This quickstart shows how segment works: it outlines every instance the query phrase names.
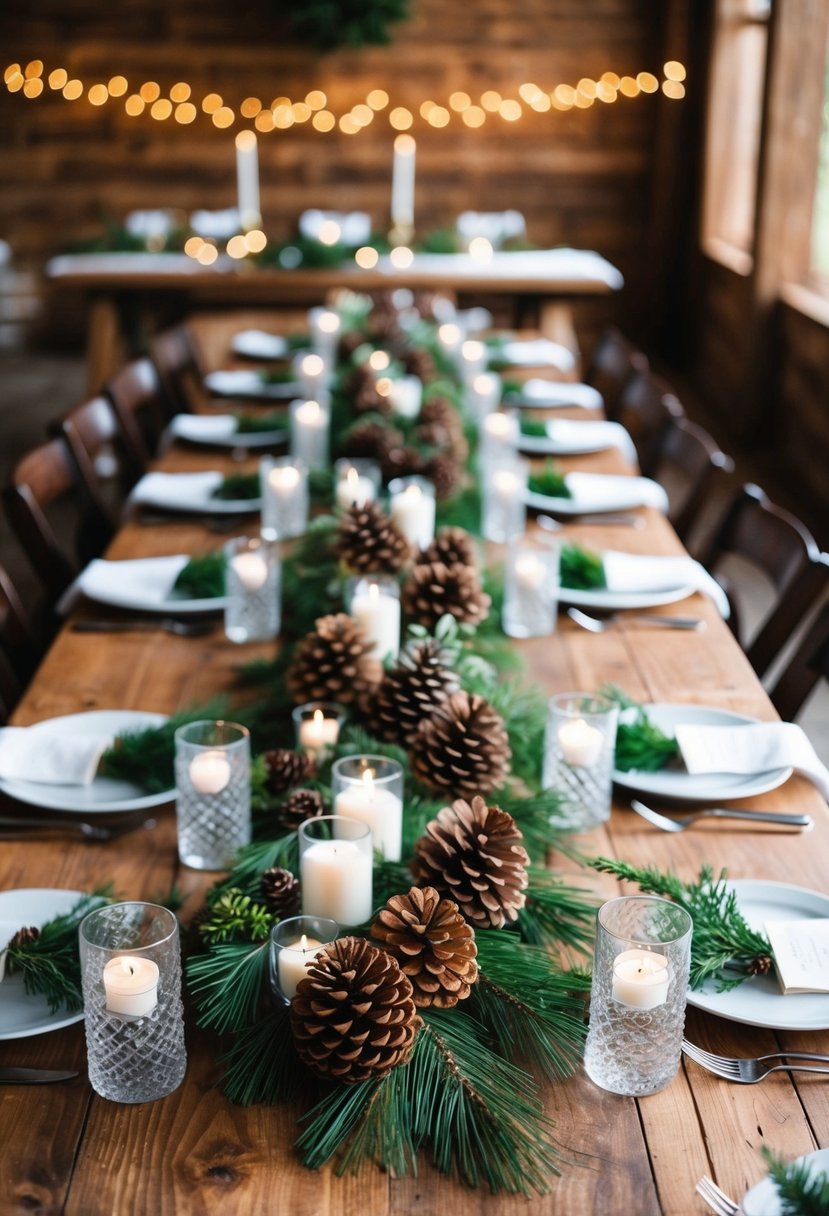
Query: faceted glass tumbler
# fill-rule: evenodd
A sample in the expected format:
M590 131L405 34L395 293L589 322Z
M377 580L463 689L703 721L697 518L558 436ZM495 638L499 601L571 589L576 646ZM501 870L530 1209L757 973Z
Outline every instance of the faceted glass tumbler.
M281 921L272 928L270 936L269 971L271 989L276 1002L290 1003L296 993L297 987L320 949L336 939L340 930L337 922L329 918L310 916L295 916Z
M551 821L554 826L577 831L586 831L607 820L611 810L612 772L619 709L617 704L605 697L577 692L558 695L550 699L545 734L542 786L557 792L561 798L560 806Z
M249 733L245 727L225 721L196 721L178 728L175 733L175 769L177 800L178 853L182 863L194 869L223 870L229 867L237 850L249 843L251 836L250 753Z
M642 1096L662 1090L676 1075L680 1061L690 963L692 920L686 911L673 902L650 896L629 896L608 901L598 911L588 1035L585 1050L585 1069L591 1080L603 1090L631 1096Z
M323 469L328 467L329 459L329 438L330 416L327 406L323 399L293 400L290 406L290 454L309 469Z
M100 908L86 916L79 927L79 939L89 1079L96 1093L109 1100L124 1103L141 1103L159 1099L174 1091L184 1078L186 1066L178 924L170 910L149 903L127 902Z
M522 537L526 526L526 494L529 469L528 462L518 457L500 456L496 458L489 458L482 463L482 535L487 540L504 544Z
M281 621L280 580L280 563L278 550L275 544L260 537L237 537L225 543L225 633L229 640L240 643L270 640L279 634Z
M291 457L278 458L264 457L260 460L260 478L262 494L261 525L261 534L264 539L273 541L303 536L307 529L309 510L309 496L308 471L304 464Z
M509 636L518 638L546 636L555 632L558 603L559 571L559 550L553 546L539 548L528 545L517 545L508 552L502 620L504 632Z

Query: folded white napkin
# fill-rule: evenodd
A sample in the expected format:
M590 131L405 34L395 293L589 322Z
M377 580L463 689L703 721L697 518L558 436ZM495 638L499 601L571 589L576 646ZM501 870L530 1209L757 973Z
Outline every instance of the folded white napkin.
M169 425L169 431L173 436L193 442L215 442L232 441L238 426L237 419L232 415L200 415L187 413L175 415Z
M490 361L506 362L514 366L534 367L539 366L552 366L563 372L571 372L575 366L575 360L571 351L565 346L544 338L521 340L510 340L494 348L490 355Z
M169 473L154 472L145 474L134 487L130 495L130 502L166 507L192 509L211 505L211 495L222 484L223 476L219 470L195 473Z
M219 210L195 210L190 217L190 226L193 232L204 238L213 238L218 240L227 239L240 231L241 226L239 212L236 207Z
M668 497L663 487L651 479L638 476L584 473L567 473L564 478L571 495L570 505L579 511L622 510L637 506L652 506L663 512L668 510Z
M190 559L186 554L170 556L116 561L95 558L84 570L76 581L76 587L89 598L117 606L130 607L170 606L167 601L178 576Z
M210 372L204 377L204 383L210 392L219 396L248 397L256 399L287 399L298 396L300 389L297 383L279 381L271 383L263 379L259 371L251 369L229 369Z
M365 245L371 237L371 218L369 214L361 211L345 212L310 209L303 212L299 217L298 226L300 234L308 239L317 239L322 225L327 222L335 222L340 228L340 243L351 246Z
M590 409L603 409L604 403L602 395L592 386L582 383L557 382L540 379L529 379L521 387L520 396L521 402L528 405L547 408L574 406Z
M561 445L561 454L566 454L569 447L579 451L583 446L595 444L595 450L616 446L634 466L637 462L636 448L628 432L620 423L601 420L587 420L555 419L547 423L547 436L554 444Z
M269 359L277 359L284 358L289 352L289 346L286 338L258 329L248 329L236 333L232 339L231 346L234 353L250 358Z
M720 585L699 562L687 555L645 556L617 551L607 550L602 553L603 569L608 590L621 593L630 592L666 591L686 586L709 596L714 602L723 618L727 619L730 613L728 599Z
M59 735L50 730L48 722L29 727L8 727L0 729L0 779L17 781L23 780L45 784L74 785L89 785L94 778L100 758L109 741L79 736Z
M808 737L798 724L783 722L763 722L736 726L676 725L675 734L685 766L690 774L727 773L751 775L781 768L791 768L814 783L825 799L829 802L829 771L818 757Z

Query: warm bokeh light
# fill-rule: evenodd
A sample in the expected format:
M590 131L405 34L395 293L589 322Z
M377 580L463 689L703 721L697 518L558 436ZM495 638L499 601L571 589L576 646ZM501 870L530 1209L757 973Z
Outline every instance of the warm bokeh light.
M204 266L210 265L216 261L218 256L218 251L215 245L206 240L202 245L196 257L197 261Z
M279 107L285 107L290 108L292 104L291 99L285 96L279 96L272 100L269 107L273 112Z
M79 79L73 78L67 82L62 91L64 97L68 100L77 100L83 94L83 84Z
M22 75L20 63L14 63L7 66L4 72L4 83L8 84L12 80L17 78L17 76Z
M262 109L262 102L257 98L253 97L249 97L244 99L240 107L240 112L243 117L250 118L254 118Z
M327 104L327 96L322 90L312 90L305 96L305 104L313 111L317 111L323 109Z
M191 99L191 86L185 82L177 82L171 88L169 92L170 99L175 103L184 103Z
M273 114L269 109L264 109L255 116L254 125L258 131L265 133L273 131L275 124Z
M659 87L659 83L656 77L652 73L646 72L641 72L637 74L636 80L641 90L646 93L653 93L657 91Z
M686 68L680 61L667 61L663 66L663 73L667 79L678 82L684 81L686 77Z
M547 93L540 92L531 103L531 108L536 111L542 113L547 112L551 109L552 105L550 97Z
M347 135L356 135L361 129L350 114L344 114L339 120L338 125L340 130Z
M235 120L235 115L232 109L223 105L217 109L212 115L212 122L217 128L224 129L230 127Z
M478 236L471 239L469 243L468 250L471 257L476 261L480 263L485 263L491 260L493 253L493 248L491 243L486 237Z
M166 98L162 98L153 103L150 112L152 118L158 121L163 121L171 116L173 109L172 102Z
M274 126L279 129L286 129L293 125L294 121L292 106L281 104L273 109L272 115Z
M368 105L375 111L379 111L387 107L389 103L389 95L385 90L379 89L374 89L369 92L366 99Z
M391 249L389 256L390 261L393 267L397 269L406 269L411 266L414 258L414 253L408 246L398 246Z
M87 97L90 103L95 106L100 106L106 103L109 97L108 88L104 85L99 83L90 87L87 94Z
M295 123L302 123L307 121L311 118L312 112L310 107L304 102L297 102L291 107L294 120Z
M111 97L120 97L126 94L128 87L128 80L122 75L115 75L108 81L107 88Z
M435 105L428 116L428 124L436 128L442 128L448 125L450 121L450 114L449 110L441 106Z
M623 76L620 82L619 91L623 96L630 98L638 96L641 90L637 80L629 76Z
M402 131L408 130L413 125L413 116L407 108L403 107L396 107L389 113L389 123L394 129Z
M323 221L320 225L317 234L318 239L323 245L332 246L338 243L341 237L341 229L339 224L333 220L329 219Z
M595 98L588 96L577 90L575 95L574 106L577 108L586 109L594 105Z
M245 234L244 239L249 253L258 253L263 251L267 244L267 238L265 233L260 229L252 229Z
M386 397L390 396L393 388L393 382L391 378L387 377L380 377L375 382L375 388L378 394L382 397Z
M248 252L248 247L245 237L238 233L229 239L226 246L226 252L232 258L237 259L241 259L247 256Z
M176 107L174 117L176 122L185 125L192 123L197 118L197 111L195 106L190 102L183 102Z
M374 350L369 356L367 361L369 366L375 371L383 371L388 369L391 361L388 352L381 350Z
M203 238L199 236L195 235L188 238L184 245L184 252L191 257L196 257L204 244Z
M684 84L678 81L668 79L661 85L663 94L671 99L678 100L684 98L686 90Z
M420 116L428 120L428 116L432 109L434 109L436 104L434 101L428 99L420 104L419 110Z
M201 107L204 113L209 114L215 113L223 104L223 100L220 94L214 93L208 93L202 100Z
M139 95L133 94L125 101L125 108L126 112L129 116L134 117L141 115L145 108L145 102ZM66 94L66 89L63 93Z
M574 105L576 96L576 90L571 86L567 84L559 84L555 89L551 97L552 103L558 108L569 108Z
M590 78L585 77L580 79L576 87L576 94L579 94L585 98L592 100L597 96L597 86L596 81Z
M499 92L492 90L487 90L481 96L480 103L483 109L492 113L497 113L500 108L502 99Z
M23 94L29 98L34 98L40 95L43 91L43 82L41 78L34 77L25 79L23 86Z
M140 97L147 103L155 101L160 95L160 87L158 83L154 81L147 81L140 86L139 93Z
M532 105L534 101L541 92L540 88L535 83L529 82L521 84L518 90L519 97L528 104Z
M476 105L470 105L461 115L464 124L473 129L481 127L486 122L486 113L482 108Z
M361 127L367 126L374 120L375 114L373 110L367 104L361 103L354 106L351 111L351 115L355 122Z
M461 91L454 91L449 98L449 107L459 113L461 113L468 109L471 104L471 98L468 93Z
M402 155L414 155L416 151L416 142L413 136L406 134L401 134L394 139L394 151Z
M354 257L356 264L363 269L372 269L377 265L379 258L378 251L372 247L368 246L364 246L356 250Z
M612 103L616 101L617 97L617 90L605 81L599 81L596 88L596 95L597 99L605 103Z
M615 72L609 71L603 73L600 79L603 83L610 85L615 90L619 89L620 82L620 77Z
M522 114L522 108L519 102L514 99L505 99L501 104L499 111L501 118L506 121L513 122L519 120Z
M8 91L13 93L21 90L25 82L25 80L21 72L18 71L16 74L10 76L6 82Z
M68 74L64 68L53 69L48 76L48 83L50 88L54 90L59 90L63 88L68 79Z
M328 132L335 126L336 120L333 114L327 110L320 110L312 117L312 124L316 130L323 132Z
M37 59L29 62L24 70L24 76L26 80L31 79L38 78L42 76L44 66L42 60Z

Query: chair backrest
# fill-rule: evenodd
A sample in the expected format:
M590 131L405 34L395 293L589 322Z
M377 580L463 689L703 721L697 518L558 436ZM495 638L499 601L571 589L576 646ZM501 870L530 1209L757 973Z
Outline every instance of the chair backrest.
M40 657L40 648L13 583L7 571L0 565L0 678L0 721L6 721L36 668Z
M608 327L601 335L589 358L585 374L585 381L597 389L604 398L605 412L608 418L615 419L619 398L628 381L636 374L649 371L649 362L647 356L639 350L615 327Z
M150 338L149 355L156 369L166 398L168 414L191 412L203 394L201 389L204 373L201 356L196 343L187 325L183 323L162 331Z
M70 457L68 447L62 439L53 438L27 452L13 468L3 492L3 499L8 519L31 565L52 598L59 596L77 574L80 567L103 550L113 535L112 521L89 496Z
M739 590L723 581L732 603L732 626L756 672L762 675L793 635L815 598L816 588L822 577L820 550L810 532L796 516L772 503L758 486L746 483L733 497L709 544L700 556L704 565L717 576L717 565L730 553L744 559L763 572L774 590L775 599L750 644L745 644Z
M824 604L805 633L768 694L782 719L789 721L793 720L820 679L829 680L829 599ZM824 554L824 560L829 561L829 557Z
M687 418L675 418L670 421L656 445L651 473L668 491L670 504L669 518L680 539L685 543L702 510L707 504L712 482L718 474L727 475L733 473L734 463L731 457L722 452L708 432Z
M684 417L683 407L667 382L650 372L635 373L627 382L618 400L616 418L628 431L636 449L641 472L646 476L652 476L660 445L667 430L672 423Z
M89 496L107 510L107 487L114 487L117 499L112 505L117 511L126 495L146 469L149 459L142 437L131 415L120 420L110 400L98 395L74 407L49 427L50 433L62 437L67 445L78 475L85 484Z
M103 393L111 403L124 433L138 433L146 452L151 455L156 454L162 434L170 416L161 380L154 364L149 357L142 357L127 364L112 376L103 387Z

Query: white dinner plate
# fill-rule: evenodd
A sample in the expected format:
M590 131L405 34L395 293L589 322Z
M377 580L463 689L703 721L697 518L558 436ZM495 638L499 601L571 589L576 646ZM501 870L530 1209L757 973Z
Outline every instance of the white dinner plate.
M509 396L510 403L524 409L550 409L575 406L591 410L601 410L604 406L604 401L600 393L590 385L581 383L548 381L541 379L530 379L522 384L515 393Z
M613 781L644 797L665 798L705 803L715 803L738 798L747 798L767 792L781 786L791 775L792 769L787 767L754 774L715 773L692 775L681 769L664 768L655 772L613 770ZM665 735L673 736L678 724L734 726L753 723L758 720L726 709L701 705L661 703L643 706L648 717ZM638 710L630 709L623 712L622 719L632 721Z
M588 422L572 427L562 427L555 420L546 424L547 435L543 436L531 436L520 433L518 447L523 452L533 455L565 456L590 454L607 450L615 446L613 432L601 423Z
M241 356L256 359L282 359L287 357L290 352L289 342L282 336L276 335L257 329L247 329L236 333L232 338L231 346L234 353Z
M205 377L204 383L210 392L218 396L240 397L264 400L288 400L299 397L301 393L301 386L295 381L266 382L258 371L246 369L224 369L208 373Z
M668 505L667 495L659 484L648 478L628 475L580 473L565 473L565 483L570 491L571 497L554 497L526 490L525 499L527 506L540 511L549 511L562 516L622 511L642 506L652 506L666 512Z
M74 601L74 593L78 591L97 602L128 610L163 614L180 613L206 614L222 611L227 601L225 596L202 598L197 599L170 595L177 577L190 560L189 555L171 555L162 557L118 560L94 559L75 581L69 591L72 595L69 605Z
M273 446L285 442L288 436L288 428L257 431L238 431L236 418L232 415L212 415L180 414L173 418L170 425L170 433L179 439L196 444L226 448L256 448Z
M26 993L23 976L19 974L6 975L0 984L0 1041L27 1037L68 1026L83 1019L83 1010L70 1013L60 1009L50 1012L47 1000L43 995ZM51 889L19 889L0 892L0 950L21 927L40 927L48 921L71 911L83 894L79 891Z
M565 604L586 609L595 609L601 611L636 610L678 602L695 593L695 588L689 585L684 585L671 588L661 588L657 590L629 591L613 591L606 588L586 589L573 589L559 587L559 600Z
M781 1216L782 1210L777 1187L768 1175L749 1190L741 1201L741 1210L744 1216ZM796 1159L796 1163L809 1166L810 1176L821 1173L829 1174L829 1148L824 1148Z
M730 1020L753 1026L784 1030L816 1030L829 1028L829 994L813 993L782 994L774 971L766 975L752 977L728 992L717 993L715 981L707 981L701 989L688 992L688 1004ZM752 929L763 930L767 921L829 917L829 896L801 887L772 881L754 880L733 880L726 885L735 892L740 911Z
M156 807L173 800L176 791L172 789L149 795L139 786L129 782L97 776L88 786L47 784L14 779L0 779L0 790L9 796L33 806L85 815L104 813L125 812ZM160 726L168 719L164 714L131 710L101 710L63 716L47 720L50 734L71 735L104 740L108 743L124 731Z

